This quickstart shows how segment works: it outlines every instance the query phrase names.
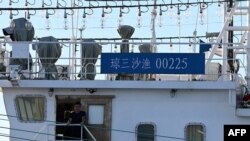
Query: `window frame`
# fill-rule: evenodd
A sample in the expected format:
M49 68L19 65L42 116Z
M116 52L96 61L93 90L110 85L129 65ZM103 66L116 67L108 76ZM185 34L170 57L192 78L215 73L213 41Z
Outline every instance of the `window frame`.
M206 141L206 128L205 124L204 124L200 122L191 122L187 124L186 125L184 131L184 139L187 141L187 132L188 126L197 126L197 125L202 127L203 129L204 134L203 135L203 141Z
M86 116L88 122L86 122L90 125L104 125L105 121L105 104L88 104L87 106L87 110L88 112ZM103 106L103 124L93 124L89 123L89 117L90 119L89 115L90 117L89 111L89 107L92 106Z
M16 117L19 122L26 123L42 123L46 122L47 116L47 100L46 96L42 95L17 95L14 99L16 115ZM20 118L21 114L20 108L17 101L18 98L43 98L44 102L43 109L44 107L43 115L44 115L42 120L23 120Z
M158 134L156 134L157 132L156 124L152 122L141 122L136 125L136 127L135 131L136 129L135 133L135 137L136 139L134 140L138 141L138 128L141 124L142 125L148 124L153 126L154 128L154 141L157 141L156 135Z

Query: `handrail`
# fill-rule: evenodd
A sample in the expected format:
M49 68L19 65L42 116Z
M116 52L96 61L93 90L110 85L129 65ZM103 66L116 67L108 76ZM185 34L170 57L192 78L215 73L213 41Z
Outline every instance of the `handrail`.
M83 80L79 76L80 73L82 77L89 75L95 75L95 79L93 80L116 80L114 76L118 73L111 74L103 73L101 71L101 58L100 56L96 58L92 57L88 57L83 59L95 59L99 60L95 64L91 63L85 64L80 63L82 58L81 58L79 53L76 57L72 57L69 53L69 55L66 54L61 56L60 58L54 57L38 57L37 53L35 51L31 51L30 55L35 53L36 57L32 56L28 59L27 60L31 59L34 61L32 65L28 66L28 69L20 71L20 75L22 75L22 79L31 80L41 80L45 79L45 74L55 74L56 72L49 71L45 71L43 66L40 61L37 60L42 59L58 59L57 63L53 64L57 67L64 66L66 69L61 72L57 71L59 78L56 78L56 80ZM10 56L8 52L8 55L4 58L6 62L5 64L6 70L0 71L0 79L8 79L10 74L10 67L11 67L9 63L11 57ZM192 78L190 78L186 79L186 75L190 75L188 74L172 74L173 78L169 80L182 80L180 76L184 76L186 81L192 80ZM246 70L246 66L242 60L243 59L239 59L242 72L242 75L245 75ZM205 60L207 61L205 62L220 61L231 60L229 59L219 59L215 58L209 59L209 58ZM166 74L156 74L156 76L161 76L157 78L162 81L167 80L168 80L164 75ZM91 71L86 71L89 65L93 65L95 70ZM204 75L196 75L197 80L205 80L200 77ZM144 80L142 79L138 79L136 74L135 76L134 74L134 79L132 80ZM210 44L216 45L220 44L222 45L226 43L212 43ZM71 70L72 66L76 67L75 68L75 72ZM76 60L76 63L72 64L71 65L72 60ZM223 72L222 73L221 75L226 75L229 73ZM218 75L216 74L204 74L210 76L214 75ZM237 47L233 47L236 51ZM71 77L69 76L73 75L76 77ZM113 43L118 45L118 42ZM201 44L199 43L191 43L194 44ZM140 44L144 43L146 42L140 42ZM237 45L237 43L232 43L235 45ZM176 77L174 76L179 76L179 79ZM135 44L134 42L132 43L128 43L131 44ZM183 44L189 44L187 43L180 43ZM65 76L60 75L63 73ZM81 73L81 70L85 70L84 72L82 71ZM164 79L160 78L160 77L164 77ZM26 43L24 42L19 42L22 43ZM34 44L37 42L33 42ZM68 48L64 49L67 50ZM112 49L111 52L113 52ZM234 60L236 59L231 59Z
M85 129L92 139L93 141L97 141L93 134L92 134L85 124L49 124L48 126L52 125L53 126L81 126L81 138L82 136L82 127Z
M96 139L86 126L86 125L83 124L84 129L85 129L94 141L98 141Z

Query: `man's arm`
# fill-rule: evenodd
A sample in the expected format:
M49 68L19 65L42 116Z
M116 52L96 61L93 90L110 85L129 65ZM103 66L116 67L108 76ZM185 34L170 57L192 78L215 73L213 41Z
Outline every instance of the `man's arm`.
M86 115L85 111L82 111L82 120L81 124L85 124L86 119Z
M67 125L71 125L70 124L72 120L71 116L67 122Z
M81 124L85 124L86 119L86 115L84 115L82 116L82 120Z

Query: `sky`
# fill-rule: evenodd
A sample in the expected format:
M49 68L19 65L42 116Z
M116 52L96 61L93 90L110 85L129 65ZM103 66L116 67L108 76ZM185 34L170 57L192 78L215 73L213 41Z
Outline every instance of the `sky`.
M157 8L156 27L156 36L160 37L193 36L193 32L197 30L197 36L204 36L206 32L219 32L223 25L223 6L218 7L218 3L213 5L209 5L208 8L203 11L203 15L201 17L199 6L191 6L188 10L180 12L180 24L178 24L177 7L173 7L173 9L162 13L162 17L160 19L159 13L160 7ZM47 21L45 17L45 11L37 11L35 15L31 15L30 20L35 29L35 37L53 36L57 38L71 38L74 31L74 37L80 37L80 33L78 29L83 25L84 21L82 17L83 13L82 9L75 12L74 21L69 14L66 21L68 29L66 31L65 27L64 10L56 10L54 15L50 15ZM94 9L94 15L87 15L85 22L86 29L83 32L83 38L118 38L120 37L117 31L119 16L119 9L113 9L111 14L106 14L103 20L103 28L101 25L102 17L101 19L102 9ZM150 12L152 8L150 7L146 13L142 12L141 18L138 17L138 8L130 9L129 14L123 14L121 22L122 25L130 25L136 28L132 37L151 37L150 22ZM175 45L171 47L168 45L162 45L157 48L162 52L191 52L194 50L187 45L181 46ZM1 20L0 29L10 26L9 11L2 11L0 17L0 18L6 20ZM2 94L1 92L0 97L0 114L6 114ZM103 45L103 52L108 52L115 48L113 45ZM0 4L0 8L8 7L9 0L2 0ZM24 0L12 5L12 7L24 7ZM63 47L63 52L62 56L68 57L68 47ZM25 13L20 11L18 15L14 15L14 18L24 17ZM0 120L0 126L8 126L8 122ZM34 7L41 7L41 1L37 1ZM72 31L71 29L73 20L74 26L77 30ZM9 132L0 128L0 133L7 133ZM0 137L0 141L4 141L8 139ZM241 22L242 19L236 19L235 22ZM141 11L147 11L147 8L142 8ZM163 11L170 7L162 7ZM190 42L187 40L181 40L181 42ZM140 26L138 26L138 19L140 19ZM179 42L179 40L172 40L172 42ZM65 0L69 4L71 0ZM4 36L2 32L0 32L0 36ZM72 11L65 11L70 14ZM173 0L174 4L178 0ZM124 9L125 13L129 9ZM198 0L189 0L193 2ZM50 28L48 31L48 22ZM169 40L164 40L165 42L169 42ZM6 117L0 116L1 119ZM112 5L115 3L110 3L108 4ZM90 10L86 10L86 12L90 12ZM53 13L53 11L49 11L49 13ZM29 12L34 13L34 10ZM34 52L31 51L34 57ZM209 40L203 39L207 42ZM52 6L55 6L54 2ZM16 11L12 12L16 14ZM1 38L0 41L4 41ZM49 0L44 1L49 2Z
M111 14L109 9L104 9L107 14L102 19L102 9L93 9L94 13L86 16L85 21L82 17L85 10L82 9L74 11L74 16L72 21L71 11L67 10L68 15L66 21L64 17L64 10L54 10L56 11L49 10L49 19L45 19L46 12L45 10L41 11L28 11L31 13L30 20L35 29L35 38L38 38L46 36L53 36L56 38L69 38L76 37L80 38L80 33L79 29L84 24L86 28L82 33L83 38L121 38L117 31L119 23L119 19L121 19L121 25L129 25L135 28L132 38L152 38L151 28L151 13L152 7L141 7L141 17L138 16L138 7L129 9L125 8L123 10L122 18L119 18L120 9L113 8ZM223 6L218 7L218 3L210 6L203 10L203 14L200 14L200 5L195 5L191 6L184 12L185 6L179 7L181 8L180 15L177 16L178 7L174 5L172 9L168 6L157 7L156 28L156 37L170 37L193 36L194 31L196 31L198 36L205 36L206 32L218 32L223 25ZM159 45L157 47L160 52L180 52L184 53L189 52L193 52L193 48L186 45L174 45L171 48L169 44ZM9 18L11 12L7 11L2 11L0 17L7 20L1 21L0 28L4 28L9 26L11 21ZM106 45L103 45L102 52L107 52L114 51L114 44L110 44ZM69 47L63 45L61 58L65 57L69 57ZM188 43L190 39L172 39L171 42L175 43L182 42ZM0 7L9 7L9 0L1 0ZM19 3L13 3L11 7L24 7L24 1L20 1ZM19 11L18 15L14 15L13 18L17 18L24 17L26 11ZM34 7L41 7L43 1L37 1ZM65 59L58 59L57 64L65 63ZM138 52L138 43L134 47L134 52ZM30 51L33 57L35 56L35 52L31 49ZM68 7L70 4L70 0L65 0ZM91 10L87 9L86 8L85 13L91 13ZM160 40L164 42L170 42L169 38L168 40ZM112 2L109 2L108 5L116 5ZM160 12L160 8L163 11L161 16L159 16ZM68 28L66 31L65 27L65 20ZM77 56L80 56L80 51L76 52ZM147 4L145 1L140 3L143 5ZM173 0L173 4L179 1L177 0ZM55 1L54 0L52 6L56 6ZM92 5L97 5L96 2L92 2ZM188 0L191 2L198 1L196 0ZM123 4L130 5L127 1ZM45 0L46 4L51 0ZM4 36L2 32L0 32L0 36ZM203 40L207 42L209 40L204 38ZM13 11L13 15L17 13L16 11ZM163 0L158 0L159 4ZM9 50L12 48L8 47L6 48ZM102 1L99 5L103 5ZM73 26L74 30L72 30L72 22ZM81 62L79 58L77 62ZM122 3L118 2L119 6ZM170 1L165 0L166 3ZM102 26L102 21L104 21ZM47 28L49 24L49 29ZM59 0L59 2L63 3ZM128 14L124 13L128 12Z
M179 27L177 24L177 7L173 7L171 11L163 12L162 15L162 27L159 27L159 16L157 16L157 27L156 29L157 37L172 37L181 35L182 36L192 36L195 29L197 14L199 10L199 6L191 6L188 11L181 11L180 15L181 19L181 31L179 34ZM68 30L64 30L65 24L64 26L65 21L63 17L65 11L61 10L56 10L54 15L49 15L50 30L46 30L47 24L48 23L45 17L45 11L37 11L35 15L31 15L30 20L35 28L35 37L40 37L48 35L52 35L58 38L66 37L71 38L71 32L70 28L71 23L71 19L70 15L67 16ZM113 9L112 13L108 14L105 14L104 21L104 28L101 28L101 17L102 9L95 9L93 15L87 16L86 21L86 28L83 32L83 37L88 38L119 37L117 31L119 15L119 9ZM143 34L143 37L151 37L150 24L150 12L152 8L150 6L149 9L145 8L141 8L142 11L149 11L141 14L141 27L137 26L138 20L138 9L136 8L130 9L130 12L127 14L123 14L122 19L122 24L129 25L135 27L135 31L132 37L141 37ZM214 32L218 31L213 27L221 27L223 19L221 12L223 10L222 6L218 9L216 3L214 6L210 6L204 11L203 24L199 18L198 20L197 29L198 35L205 35L205 31ZM9 17L9 11L3 11L1 16L7 19L2 21L0 26L1 28L8 27L10 22ZM78 26L79 28L82 24L82 20L83 10L80 10L74 14L76 15L79 13L78 17L74 17L74 23L76 23L78 18ZM13 7L23 7L24 3L20 2L17 4L13 4L12 8ZM25 13L20 11L18 15L13 17L14 18L24 17ZM8 0L4 0L0 7L4 6L8 6ZM166 10L168 7L162 7L162 10ZM80 36L79 30L77 30L77 36ZM41 2L39 1L36 6L40 6ZM157 11L159 15L159 7ZM124 13L128 10L124 9ZM49 11L49 13L53 13L53 11ZM67 13L71 13L71 11L67 11ZM1 32L0 36L4 36ZM174 3L178 0L173 0ZM115 4L110 3L111 6ZM68 2L69 4L69 0L65 0ZM86 12L90 12L87 9ZM34 13L32 10L30 13ZM210 24L206 24L207 21ZM192 1L197 1L195 0L189 0ZM108 12L109 10L105 10Z

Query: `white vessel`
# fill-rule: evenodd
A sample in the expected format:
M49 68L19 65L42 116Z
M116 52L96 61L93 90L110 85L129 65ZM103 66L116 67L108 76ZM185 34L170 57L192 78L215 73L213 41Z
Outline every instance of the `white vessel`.
M0 84L2 88L5 105L10 126L10 141L33 140L40 141L51 140L66 140L65 129L69 127L64 119L64 111L71 110L75 102L81 102L83 111L87 113L87 120L84 125L79 124L86 133L86 140L103 141L176 141L180 140L191 141L222 141L224 137L224 125L250 125L250 110L247 101L248 89L250 85L250 50L249 15L249 1L213 1L209 0L201 1L197 0L188 2L174 1L169 2L151 1L139 3L118 1L113 6L111 2L100 2L97 6L95 2L81 1L84 5L63 6L64 1L57 1L56 5L49 6L43 1L43 10L60 9L65 11L64 16L71 15L69 8L73 11L81 8L85 13L86 3L93 9L100 7L107 13L108 9L120 8L122 14L130 7L142 8L142 12L146 6L151 10L152 38L147 39L139 38L130 38L134 31L134 27L119 25L118 31L122 38L97 38L87 39L71 37L66 34L64 39L56 38L46 35L34 39L34 29L30 23L28 16L12 20L10 28L4 28L5 39L1 39L1 52L0 64L1 76ZM166 7L180 10L181 6L188 8L192 6L200 7L201 12L212 4L219 5L225 8L224 25L218 33L206 33L211 42L206 44L198 41L206 38L200 37L195 33L188 37L168 37L158 38L155 28L155 20L160 9ZM188 46L189 44L194 48L194 52L190 53L191 57L183 58L183 53L174 53L177 57L172 60L175 67L171 68L171 58L157 57L155 64L156 70L152 67L153 61L146 69L141 59L137 65L142 65L139 71L127 62L133 54L138 55L145 53L148 57L162 53L169 55L165 50L161 50L161 47L171 45ZM128 55L128 60L116 56L112 59L122 59L118 62L105 62L101 62L105 53L114 53L106 55ZM204 57L200 65L204 67L198 68L191 64L200 60L187 60L198 54ZM4 10L15 11L27 10L30 14L32 10L40 10L31 6L29 1L27 9L11 7ZM208 51L199 53L195 48L203 48L208 46L212 47ZM233 22L241 16L241 22ZM185 72L188 67L192 68L189 73ZM162 70L158 75L152 72ZM45 13L47 17L52 13ZM12 40L7 40L9 35ZM85 27L79 30L83 32ZM234 37L239 38L237 42ZM135 66L134 61L130 63ZM111 73L106 70L110 69Z

